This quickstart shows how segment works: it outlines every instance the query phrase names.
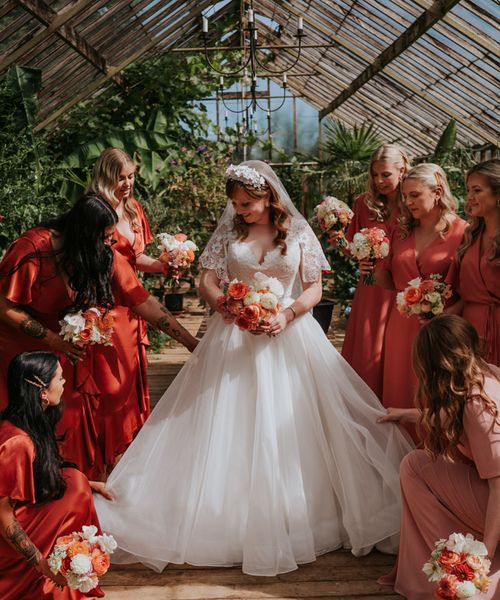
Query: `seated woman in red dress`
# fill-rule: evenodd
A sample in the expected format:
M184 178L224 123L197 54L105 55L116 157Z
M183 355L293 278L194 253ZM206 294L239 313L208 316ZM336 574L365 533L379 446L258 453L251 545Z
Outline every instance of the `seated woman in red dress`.
M491 582L487 592L473 597L490 600L500 597L500 552L497 545L500 540L500 368L484 361L481 356L479 338L473 325L457 315L442 315L434 318L422 327L415 340L413 352L414 367L418 377L417 409L388 409L388 415L378 421L420 421L428 432L424 450L414 450L403 459L400 470L402 497L401 539L397 564L392 573L381 579L380 583L394 585L395 590L410 600L427 600L433 597L438 584L428 582L421 568L429 559L437 540L446 539L453 533L471 534L485 544L491 564L490 574Z
M88 477L99 478L104 469L104 461L98 441L97 415L100 403L100 389L105 386L108 369L101 371L94 358L97 345L88 345L83 349L64 340L59 334L62 315L93 307L126 306L192 350L198 341L175 320L169 312L144 289L126 259L111 249L118 216L100 196L90 194L79 200L69 212L48 225L34 228L26 232L10 246L0 264L0 343L4 359L0 365L0 409L6 406L5 388L6 366L14 356L24 351L37 350L50 350L60 353L66 384L64 399L66 409L58 427L58 434L65 435L61 452L65 459L75 463Z
M90 482L78 469L66 467L59 453L54 428L61 414L61 398L65 382L60 364L55 353L36 351L18 355L10 364L8 372L8 406L0 416L0 599L5 600L72 600L105 596L98 587L86 595L66 587L66 579L60 574L56 576L50 571L47 560L58 537L80 530L85 525L99 525L92 498L92 489L109 498L102 483Z

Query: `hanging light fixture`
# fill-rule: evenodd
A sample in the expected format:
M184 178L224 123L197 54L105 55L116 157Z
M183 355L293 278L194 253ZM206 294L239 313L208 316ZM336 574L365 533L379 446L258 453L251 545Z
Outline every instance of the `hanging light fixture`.
M259 58L259 51L264 50L258 43L258 29L256 23L256 17L252 0L246 12L246 27L242 28L243 38L243 58L241 67L234 70L222 70L216 67L210 60L208 46L208 18L203 16L202 23L205 57L208 65L220 75L219 84L220 95L225 109L233 113L242 113L249 114L253 119L253 113L259 108L268 112L278 111L284 104L286 98L287 80L287 72L294 68L300 59L302 47L302 40L305 36L303 29L303 16L298 16L297 31L294 37L298 39L298 44L294 46L280 46L284 49L298 48L298 54L292 65L284 69L274 70L267 67ZM272 75L282 75L282 82L283 96L280 104L273 108L260 106L257 100L257 79L260 75L256 72L258 68L265 72L265 76ZM224 100L224 77L233 77L243 74L241 89L243 107L239 110L231 109ZM249 89L249 100L246 101L245 87ZM233 48L225 48L230 52ZM244 57L248 51L248 56Z

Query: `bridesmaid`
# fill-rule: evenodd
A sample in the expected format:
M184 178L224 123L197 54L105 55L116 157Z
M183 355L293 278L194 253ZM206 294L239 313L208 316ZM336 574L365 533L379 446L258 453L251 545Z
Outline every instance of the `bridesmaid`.
M500 538L500 368L485 362L481 357L479 337L471 324L457 315L439 315L422 327L415 340L413 355L414 368L419 380L417 398L418 410L391 409L379 422L417 420L423 414L422 423L428 434L424 450L414 450L403 459L400 470L402 497L401 539L397 564L390 574L380 579L379 583L394 586L395 591L412 600L427 600L433 597L438 584L429 582L421 567L429 560L435 542L454 533L470 533L485 544L492 563L490 573L491 583L487 592L473 597L490 600L500 597L500 552L498 546Z
M113 465L118 457L124 452L150 414L150 400L147 379L147 362L146 349L149 344L145 321L125 306L115 306L111 311L115 323L112 347L100 347L96 349L95 356L102 402L97 424L99 441L106 465ZM123 255L134 269L146 272L164 272L167 265L144 254L145 246L154 239L146 216L140 204L133 196L133 190L136 167L135 163L127 153L117 148L108 148L102 152L94 167L92 179L89 190L103 197L117 213L118 217L114 250Z
M62 368L55 353L39 351L20 354L11 362L8 372L9 405L0 417L0 599L7 600L72 600L105 596L98 587L86 595L66 587L66 579L61 575L53 575L46 561L58 537L80 530L83 525L99 525L93 502L92 489L110 499L102 483L89 482L85 476L74 468L66 468L58 451L54 427L61 413L61 398L65 382Z
M466 230L463 241L457 252L457 259L450 281L457 289L461 299L450 311L460 312L476 329L485 346L486 360L500 367L500 159L493 159L475 165L467 174L467 207L470 225Z
M65 434L62 451L65 458L77 464L83 472L96 478L103 473L103 459L97 436L98 411L100 407L103 378L94 359L98 345L90 345L83 349L63 340L58 333L60 329L59 320L64 314L93 306L126 305L192 350L198 341L178 323L143 287L125 259L111 249L114 239L117 217L113 209L98 196L90 194L79 200L70 211L46 226L34 227L12 243L0 264L0 344L4 359L0 365L0 409L5 407L5 377L6 365L15 355L28 350L52 350L61 354L61 362L67 383L64 398L66 409L58 427L58 434Z
M452 195L444 172L437 164L423 163L411 169L403 180L403 190L404 202L399 227L393 231L389 256L376 271L377 283L400 292L406 288L410 280L419 277L426 278L433 274L440 274L444 280L447 275L454 255L461 241L467 223L455 214L455 201ZM385 407L412 407L416 387L416 380L411 364L411 350L413 341L421 326L418 316L408 318L400 315L394 303L390 313L385 335L382 402ZM409 430L416 439L414 430Z
M342 355L377 395L381 400L382 396L383 366L383 343L386 324L394 299L393 293L377 286L364 284L361 277L358 283L347 325L346 333L342 350ZM369 168L369 191L357 197L353 204L354 217L350 224L346 234L347 241L351 242L355 234L363 228L377 227L383 229L389 236L398 219L402 202L401 179L409 168L409 160L405 151L397 144L384 144L377 149L371 158Z

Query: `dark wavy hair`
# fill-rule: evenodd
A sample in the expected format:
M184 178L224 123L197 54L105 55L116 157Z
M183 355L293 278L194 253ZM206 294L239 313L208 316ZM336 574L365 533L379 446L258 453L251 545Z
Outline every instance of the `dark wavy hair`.
M8 421L28 434L35 447L35 458L33 467L36 503L40 503L60 498L64 495L66 484L60 470L65 464L59 453L56 436L54 430L57 423L62 413L62 405L47 407L44 411L40 398L40 388L25 381L29 380L37 382L37 377L48 386L54 377L58 364L58 358L54 353L43 351L32 351L17 355L11 362L8 369L7 381L9 402L7 408L1 413L0 418Z

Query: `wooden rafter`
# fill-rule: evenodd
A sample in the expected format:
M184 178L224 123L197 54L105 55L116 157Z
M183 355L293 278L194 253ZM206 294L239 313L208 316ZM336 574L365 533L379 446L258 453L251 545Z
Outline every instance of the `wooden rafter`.
M0 73L17 62L20 58L33 48L43 42L64 25L68 21L73 18L87 8L95 0L79 0L66 9L62 9L52 20L48 27L12 52L0 57Z
M417 18L410 27L403 32L395 41L373 60L373 62L344 90L320 112L320 118L323 118L342 104L354 94L366 83L381 71L427 31L431 28L452 8L461 0L435 0L432 5Z

